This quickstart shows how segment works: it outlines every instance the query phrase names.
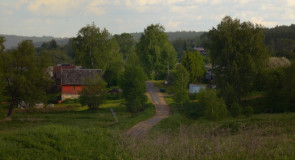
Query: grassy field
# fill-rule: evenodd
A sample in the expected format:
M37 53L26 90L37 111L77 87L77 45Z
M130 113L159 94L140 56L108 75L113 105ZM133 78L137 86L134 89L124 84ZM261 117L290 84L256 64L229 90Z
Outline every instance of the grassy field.
M127 112L121 100L110 100L98 110L94 111L89 111L79 105L63 104L52 109L35 110L28 112L18 111L14 113L11 121L0 120L0 159L94 159L173 159L177 160L182 159L287 159L295 159L295 113L283 114L261 114L255 115L249 118L244 117L230 118L220 121L208 121L201 118L195 119L191 119L184 111L177 108L170 97L165 98L172 107L172 116L162 121L155 127L151 130L148 136L140 139L135 139L124 135L125 131L138 122L151 117L154 113L154 109L152 106L148 108L142 113L133 115ZM116 122L108 109L113 108L117 115L119 123ZM1 120L6 115L2 109Z
M160 124L153 128L150 133L146 138L138 140L126 140L122 148L124 148L128 154L131 154L133 159L173 159L177 160L182 159L227 159L225 160L234 159L263 159L267 160L272 159L283 159L287 160L295 159L295 113L275 114L260 114L247 118L242 116L234 119L230 118L220 121L210 121L200 118L196 120L188 118L185 111L175 109L175 105L170 97L166 98L166 99L172 108L173 114L172 116L160 122Z
M13 115L11 121L0 121L0 159L57 159L117 159L120 157L127 157L116 150L116 146L119 141L117 140L124 134L125 130L129 128L138 122L148 118L154 115L154 109L151 104L143 113L137 114L131 114L127 112L125 107L121 104L122 100L111 100L101 106L101 108L95 111L89 111L84 107L73 105L77 107L71 107L71 104L64 104L49 110L43 109L26 112L17 109ZM116 113L119 123L116 123L109 109L112 108ZM1 112L1 118L3 120L5 113Z

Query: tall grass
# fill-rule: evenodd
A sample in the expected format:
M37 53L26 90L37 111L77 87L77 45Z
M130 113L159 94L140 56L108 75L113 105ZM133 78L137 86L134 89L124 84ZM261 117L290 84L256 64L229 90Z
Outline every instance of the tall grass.
M199 120L190 125L182 125L176 129L164 132L160 129L154 129L150 135L143 139L126 139L118 146L121 150L125 150L126 154L130 154L133 159L207 159L295 159L295 127L291 127L295 125L295 114L290 114L288 115L273 116L271 115L262 115L248 119L230 120L215 122L211 122L204 120ZM160 124L165 126L165 123Z

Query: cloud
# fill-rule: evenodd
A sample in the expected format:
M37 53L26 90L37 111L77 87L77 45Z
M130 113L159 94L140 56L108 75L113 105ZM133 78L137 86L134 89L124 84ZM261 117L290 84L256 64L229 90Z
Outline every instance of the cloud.
M252 17L250 20L251 22L256 24L260 24L264 26L271 27L273 27L277 25L277 23L272 21L265 21L264 18L260 17Z
M167 28L178 28L181 23L180 21L169 21L166 25Z
M86 6L85 11L87 13L92 13L96 15L96 16L100 16L105 14L105 11L103 7L101 6L107 2L106 0L94 0L92 1ZM114 2L117 3L119 2Z
M67 14L71 9L76 8L80 5L82 1L76 0L32 0L34 1L30 1L28 5L28 9L30 12L39 14L48 15L63 16Z
M28 2L28 0L20 0L16 1L12 1L0 2L0 7L2 12L7 15L13 15L15 11L20 9L22 6Z
M293 0L286 0L288 6L293 7L295 6L295 1Z

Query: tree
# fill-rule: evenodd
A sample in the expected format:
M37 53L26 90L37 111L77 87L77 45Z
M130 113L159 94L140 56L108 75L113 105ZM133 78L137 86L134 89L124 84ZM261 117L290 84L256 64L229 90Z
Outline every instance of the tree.
M3 59L3 55L2 54L4 53L5 45L4 47L5 38L1 36L0 37L0 64L1 62L2 57ZM0 103L1 103L3 98L1 93L2 93L3 90L5 86L5 84L4 80L2 76L2 74L0 71ZM1 72L1 68L0 69ZM1 67L1 64L0 66Z
M111 38L110 33L105 29L102 30L94 24L85 26L78 32L77 37L74 38L71 43L74 49L75 59L77 65L81 65L86 68L98 69L96 68L102 69L104 79L107 81L108 85L116 85L118 76L121 71L122 73L123 66L124 64L122 56L119 52L119 46L116 40Z
M250 90L252 85L255 80L254 78L256 74L260 72L265 66L267 60L268 54L266 51L266 48L263 42L264 36L261 26L255 25L250 22L246 22L240 23L240 20L226 16L217 27L212 29L209 33L211 41L211 59L215 76L217 87L221 89L221 94L225 97L226 87L232 88L234 94L230 97L235 97L240 104L241 97L246 95ZM226 105L231 105L234 101L226 101ZM224 98L229 100L230 98Z
M41 57L36 57L34 47L31 41L26 40L18 45L17 49L11 51L7 53L1 55L0 64L0 72L2 76L1 78L5 81L5 87L3 93L7 98L6 100L9 104L9 109L6 117L10 117L12 113L14 107L18 106L22 101L32 106L37 102L41 102L46 100L46 90L50 84L49 77L46 73L46 60Z
M141 37L139 42L136 46L136 51L140 59L146 74L152 79L157 78L161 78L165 77L168 73L168 69L169 70L175 66L176 58L177 53L175 51L173 47L170 43L167 36L164 31L165 31L164 27L158 24L156 25L151 24L153 25L148 26L144 31L144 33ZM163 54L167 55L169 58L163 56Z
M4 52L5 48L4 44L5 40L5 38L1 36L0 37L0 54Z
M194 52L187 52L185 53L183 58L182 59L182 63L185 68L186 68L190 75L190 82L192 83L196 83L201 82L205 72L205 65L203 59L203 58L198 50L197 52L193 53Z
M100 104L102 104L104 100L105 94L105 90L106 82L103 81L101 77L96 76L95 78L89 79L85 79L83 83L83 88L81 92L78 94L80 95L79 100L82 105L87 105L89 109L90 110L94 110L98 108Z
M129 54L133 52L134 52L135 48L135 42L131 34L125 33L120 34L122 35L114 35L114 37L116 40L120 48L120 53L124 54L123 55L123 58L126 59Z
M129 111L132 112L138 112L143 110L144 109L144 105L147 99L145 95L146 90L145 79L146 81L146 76L141 66L138 58L136 54L134 53L133 53L128 56L126 65L125 66L125 71L122 76L120 82L120 87L122 88L123 92L123 96L126 102L126 106Z
M218 98L215 90L209 89L205 90L203 89L202 88L198 94L198 98L200 105L204 108L203 115L206 118L212 120L218 120L222 119L226 117L228 113L226 106L223 99L222 98Z
M270 112L280 112L287 111L287 107L285 103L285 98L287 95L288 94L285 95L283 91L286 71L285 72L286 69L282 67L281 67L269 70L266 71L266 72L265 93L265 97L266 103Z
M174 92L173 98L175 102L179 104L183 107L183 104L189 101L188 90L189 74L185 68L182 64L178 64L176 67L176 69L173 80L173 94Z
M286 69L285 81L284 86L284 94L286 97L285 96L287 107L288 105L288 111L290 111L294 112L295 110L295 61L293 61L291 66Z

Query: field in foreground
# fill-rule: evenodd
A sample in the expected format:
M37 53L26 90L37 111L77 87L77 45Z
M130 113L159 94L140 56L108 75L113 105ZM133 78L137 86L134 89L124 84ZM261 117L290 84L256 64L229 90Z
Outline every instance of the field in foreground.
M11 121L0 121L0 159L295 159L295 113L283 114L263 114L255 115L249 118L241 117L234 119L229 119L214 122L201 119L194 120L187 118L183 113L173 109L173 115L159 124L151 130L148 136L142 139L135 139L125 136L124 133L128 128L140 121L148 118L152 116L154 112L153 107L149 107L144 113L133 115L127 112L120 100L113 100L104 105L103 108L96 111L88 111L81 107L73 107L67 110L39 111L34 111L27 113L19 112L14 114ZM110 113L109 108L113 108L117 114L120 123L115 123L114 119ZM5 113L0 113L2 120Z

